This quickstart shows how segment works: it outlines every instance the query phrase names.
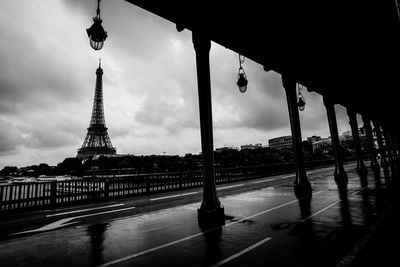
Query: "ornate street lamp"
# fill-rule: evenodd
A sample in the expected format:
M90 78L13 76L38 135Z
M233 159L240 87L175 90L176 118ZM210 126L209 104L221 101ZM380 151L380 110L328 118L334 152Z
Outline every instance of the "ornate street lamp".
M298 100L297 104L298 108L300 111L304 111L306 103L305 102L304 95L303 97L301 90L302 92L303 86L299 84L298 85Z
M245 57L239 54L239 63L240 65L238 73L238 77L237 84L241 93L242 93L246 92L247 88L248 81L244 70L242 66L245 60Z
M107 33L104 29L101 24L102 20L100 16L100 0L98 0L97 15L93 19L94 23L93 24L90 28L86 29L90 42L91 47L95 50L99 50L103 47L105 39L107 38Z

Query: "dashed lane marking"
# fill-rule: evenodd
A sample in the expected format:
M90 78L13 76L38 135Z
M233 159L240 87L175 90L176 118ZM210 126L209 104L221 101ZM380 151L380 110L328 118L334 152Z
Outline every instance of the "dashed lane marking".
M256 184L266 182L277 180L278 179L272 178L270 179L266 179L258 181L252 182L252 184Z
M222 187L217 188L217 190L222 190L232 188L244 186L246 184L236 184L238 185L234 185Z
M179 197L184 196L196 194L199 192L195 191L197 192L192 192L180 194L167 196L163 197L154 198L150 199L150 201L154 201L166 199Z
M254 244L239 252L221 261L220 261L210 267L217 267L222 265L252 250L269 241L273 238L270 237L268 237Z
M58 213L54 214L46 215L46 217L51 217L64 215L77 213L89 211L101 209L114 207L126 205L121 203L122 204L117 204L106 206L104 206L92 208L77 210L76 210L65 212Z

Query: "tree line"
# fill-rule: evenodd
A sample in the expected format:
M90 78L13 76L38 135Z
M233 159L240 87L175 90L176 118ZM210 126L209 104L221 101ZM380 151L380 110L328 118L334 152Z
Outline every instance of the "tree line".
M130 155L113 157L101 156L97 159L87 160L83 162L76 158L67 158L55 166L50 166L45 163L19 168L15 166L6 166L0 172L0 176L32 176L37 177L41 175L64 175L68 174L72 175L81 176L86 172L92 170L105 170L128 169L133 173L147 173L197 170L202 168L202 154L187 154L185 156L171 155L144 155L138 156ZM244 149L240 150L232 148L227 148L214 152L214 160L216 167L240 167L290 162L294 160L294 155L293 150L279 150L266 147L251 149ZM312 145L306 141L303 141L304 156L306 161L328 159L332 157L332 146L328 143L323 145L313 150ZM352 140L341 141L341 151L344 157L352 157L354 153L354 144ZM365 141L362 140L363 153L366 155Z

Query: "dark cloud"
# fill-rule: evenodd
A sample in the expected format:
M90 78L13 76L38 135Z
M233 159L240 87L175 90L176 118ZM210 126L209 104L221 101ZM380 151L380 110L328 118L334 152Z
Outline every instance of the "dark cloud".
M135 115L135 120L140 123L148 125L152 125L161 126L168 130L171 133L175 133L183 129L188 127L190 128L197 127L197 114L192 107L195 107L188 103L184 98L180 97L179 99L173 98L168 98L160 96L154 96L150 98L146 98L141 108Z
M9 153L16 150L17 146L21 143L22 139L19 132L14 126L11 122L5 120L0 117L0 155Z
M236 85L237 73L237 64L234 57L233 60L228 62L220 61L219 66L221 73L226 73L221 77L217 76L213 82L215 94L214 100L216 113L215 117L216 121L215 127L220 128L224 128L228 127L232 129L239 127L268 131L274 130L287 127L289 122L288 120L285 94L280 82L280 75L273 72L266 73L261 67L247 59L245 69L249 80L248 89L244 94L240 93ZM232 55L231 51L226 50L220 54L228 54ZM268 76L268 80L264 78Z
M51 52L51 42L41 41L39 35L36 40L31 38L31 34L27 34L29 29L25 32L17 32L13 29L4 25L0 25L0 30L7 39L7 43L0 43L0 59L2 63L0 66L0 111L6 113L23 113L28 111L55 108L59 105L60 100L65 103L70 102L80 102L83 94L79 82L84 83L82 71L74 65L80 61L74 61L72 50L67 54L62 55Z
M96 16L97 1L91 0L61 0L61 2L70 10L68 11L82 12L86 13L92 16ZM101 9L103 9L104 4L111 1L102 1L101 4Z

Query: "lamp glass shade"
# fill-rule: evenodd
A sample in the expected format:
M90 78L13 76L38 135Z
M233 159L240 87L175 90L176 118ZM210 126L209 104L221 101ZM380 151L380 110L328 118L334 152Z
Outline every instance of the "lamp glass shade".
M86 29L90 42L91 47L95 50L99 50L103 47L105 39L107 38L107 33L101 25L102 21L100 18L94 17L96 18L93 18L94 23L93 24L90 28Z
M305 103L306 104L302 96L300 97L299 98L297 104L298 108L300 111L304 111L305 107Z
M244 73L239 73L239 77L237 83L238 86L241 93L242 93L246 92L247 88L248 81L247 80Z

